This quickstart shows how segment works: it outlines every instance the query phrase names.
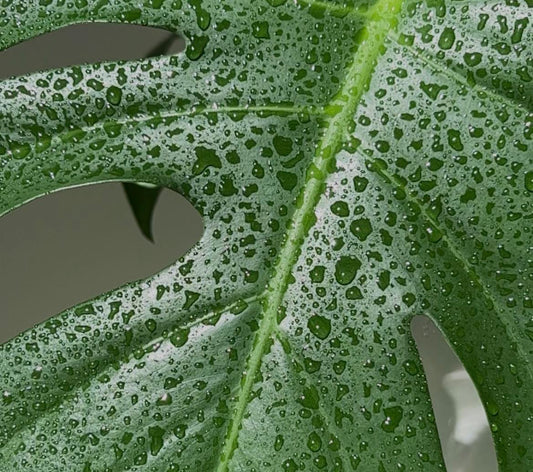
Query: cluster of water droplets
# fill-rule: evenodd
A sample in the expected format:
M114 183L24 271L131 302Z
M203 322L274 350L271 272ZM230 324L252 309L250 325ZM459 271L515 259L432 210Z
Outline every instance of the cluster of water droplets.
M0 458L7 470L267 470L443 470L427 387L408 324L413 316L426 313L438 322L471 372L485 402L504 467L520 471L533 460L526 446L532 430L531 375L532 302L531 237L532 194L530 90L531 34L524 4L405 3L396 28L384 33L374 69L353 115L338 139L326 173L312 167L336 110L328 106L343 84L356 56L364 47L364 24L379 23L383 3L292 1L147 0L140 9L120 0L97 2L44 0L31 12L23 0L3 0L0 15L0 46L4 48L28 37L80 20L148 23L185 34L188 47L183 55L126 63L81 66L0 82L0 209L2 213L44 193L74 185L113 180L152 182L178 190L203 214L205 237L192 251L164 272L74 308L19 336L1 348ZM291 221L318 180L322 193L303 221L306 231L301 239ZM287 280L279 280L280 251L287 246L296 261ZM273 324L262 323L277 292L283 295ZM249 357L266 329L270 330L258 363ZM245 378L254 378L248 393Z

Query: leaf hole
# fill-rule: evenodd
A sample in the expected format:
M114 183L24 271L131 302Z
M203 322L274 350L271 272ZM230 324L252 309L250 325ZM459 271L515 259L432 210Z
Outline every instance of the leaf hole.
M495 449L485 410L475 385L460 360L451 348L440 330L432 320L425 316L417 316L412 320L411 331L417 346L426 376L446 466L448 472L470 472L474 471L497 472L498 468Z
M35 200L0 218L0 299L2 303L2 328L0 332L0 343L8 340L23 331L70 307L132 281L148 277L173 263L199 240L203 231L202 218L196 209L178 193L163 188L153 215L154 244L142 235L121 184L109 183L64 190Z
M184 41L176 35L159 28L127 24L95 23L87 23L68 26L60 29L37 37L11 47L0 53L0 79L28 74L33 72L50 70L65 67L99 62L142 59L151 56L176 54L184 49Z

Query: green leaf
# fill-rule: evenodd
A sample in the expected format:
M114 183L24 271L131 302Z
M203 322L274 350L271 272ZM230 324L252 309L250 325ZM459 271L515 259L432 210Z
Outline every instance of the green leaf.
M162 189L159 187L146 184L123 183L123 187L129 203L140 229L145 237L153 242L152 225L153 212ZM167 53L177 38L175 34L171 34L157 45L147 54L147 58L160 56Z
M147 187L147 186L131 183L124 183L123 187L139 227L146 238L153 242L152 223L153 212L162 189L160 187L154 186Z
M529 472L533 466L532 331L532 79L532 34L529 2L400 1L146 0L141 7L126 0L60 2L42 1L29 8L25 0L6 0L0 18L0 48L73 22L122 21L162 27L188 38L185 54L133 62L76 67L0 82L0 215L49 191L103 181L150 182L176 190L188 198L204 217L204 237L190 252L165 271L66 311L1 346L0 469L8 471L137 470L150 471L444 470L424 373L410 331L411 317L424 313L437 323L471 375L485 404L502 471Z

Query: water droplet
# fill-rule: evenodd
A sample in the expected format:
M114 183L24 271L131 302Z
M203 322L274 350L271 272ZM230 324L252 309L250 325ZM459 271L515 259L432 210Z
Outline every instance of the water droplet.
M415 362L409 361L405 361L403 364L403 366L406 372L411 375L417 375L419 371L418 367Z
M187 57L191 60L198 60L204 53L206 47L209 41L209 37L205 36L197 35L193 35L189 37L189 41L190 39L189 45L186 50Z
M116 86L112 86L108 88L106 95L107 100L110 104L115 105L119 105L121 101L122 97L122 90Z
M190 331L189 329L179 329L173 333L170 337L170 340L172 344L176 347L180 347L186 344Z
M315 410L319 408L319 396L318 391L315 386L310 386L304 388L303 394L297 400L303 407Z
M256 22L252 24L252 33L254 37L262 39L266 39L270 38L269 30L269 26L268 22Z
M525 183L525 187L528 191L533 192L533 171L530 171L525 174L524 183Z
M276 151L279 155L284 156L288 156L292 152L293 146L293 141L291 138L277 135L273 139L273 144Z
M162 448L164 443L163 438L165 430L157 426L149 427L148 432L151 439L150 446L150 453L155 457Z
M403 410L399 405L394 407L386 408L383 410L386 417L384 421L382 422L381 426L384 431L389 432L393 432L398 426L403 417Z
M309 434L307 442L307 446L311 451L316 452L321 448L322 443L321 439L316 432L313 432Z
M451 49L455 41L455 34L454 29L446 26L440 36L438 43L439 47L444 50L448 50Z
M317 337L322 340L327 338L331 331L331 322L326 318L318 315L314 315L309 318L307 325L308 329Z
M310 277L312 282L315 283L320 283L324 280L325 268L324 266L315 266L310 272Z
M361 262L358 258L354 257L345 256L341 256L337 262L335 268L335 277L338 283L342 285L347 285L351 283L354 279L358 271L361 266Z
M332 212L336 215L340 217L344 217L349 216L349 209L348 204L342 201L336 201L336 202L332 204L330 208Z
M437 242L441 240L443 235L441 231L436 227L433 225L427 225L425 229L426 232L428 236L429 241L433 242Z
M166 406L172 404L172 397L169 393L165 392L156 402L157 405L160 406Z
M359 177L355 176L353 180L354 188L356 192L364 192L369 182L367 178L363 177Z
M372 231L372 226L369 219L363 218L361 219L355 220L351 223L350 228L351 233L355 236L361 241L365 241Z
M195 147L195 152L197 159L194 164L192 172L195 177L203 173L208 167L221 168L222 164L220 159L217 155L215 151L202 146Z
M284 442L284 437L281 435L277 435L275 439L274 446L275 451L280 451L283 446Z

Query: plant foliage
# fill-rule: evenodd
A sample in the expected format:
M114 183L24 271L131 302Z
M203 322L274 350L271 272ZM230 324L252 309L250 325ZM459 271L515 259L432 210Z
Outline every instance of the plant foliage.
M487 410L502 471L527 472L533 469L533 367L533 253L532 53L531 0L345 0L0 0L0 49L71 23L94 21L141 23L163 28L188 38L184 54L132 62L79 66L0 82L0 215L44 194L64 188L105 181L140 182L169 187L186 196L204 217L205 234L189 253L163 272L71 309L20 335L1 347L0 470L7 471L349 471L436 471L444 468L425 378L410 330L411 317L424 313L437 323L472 376Z

